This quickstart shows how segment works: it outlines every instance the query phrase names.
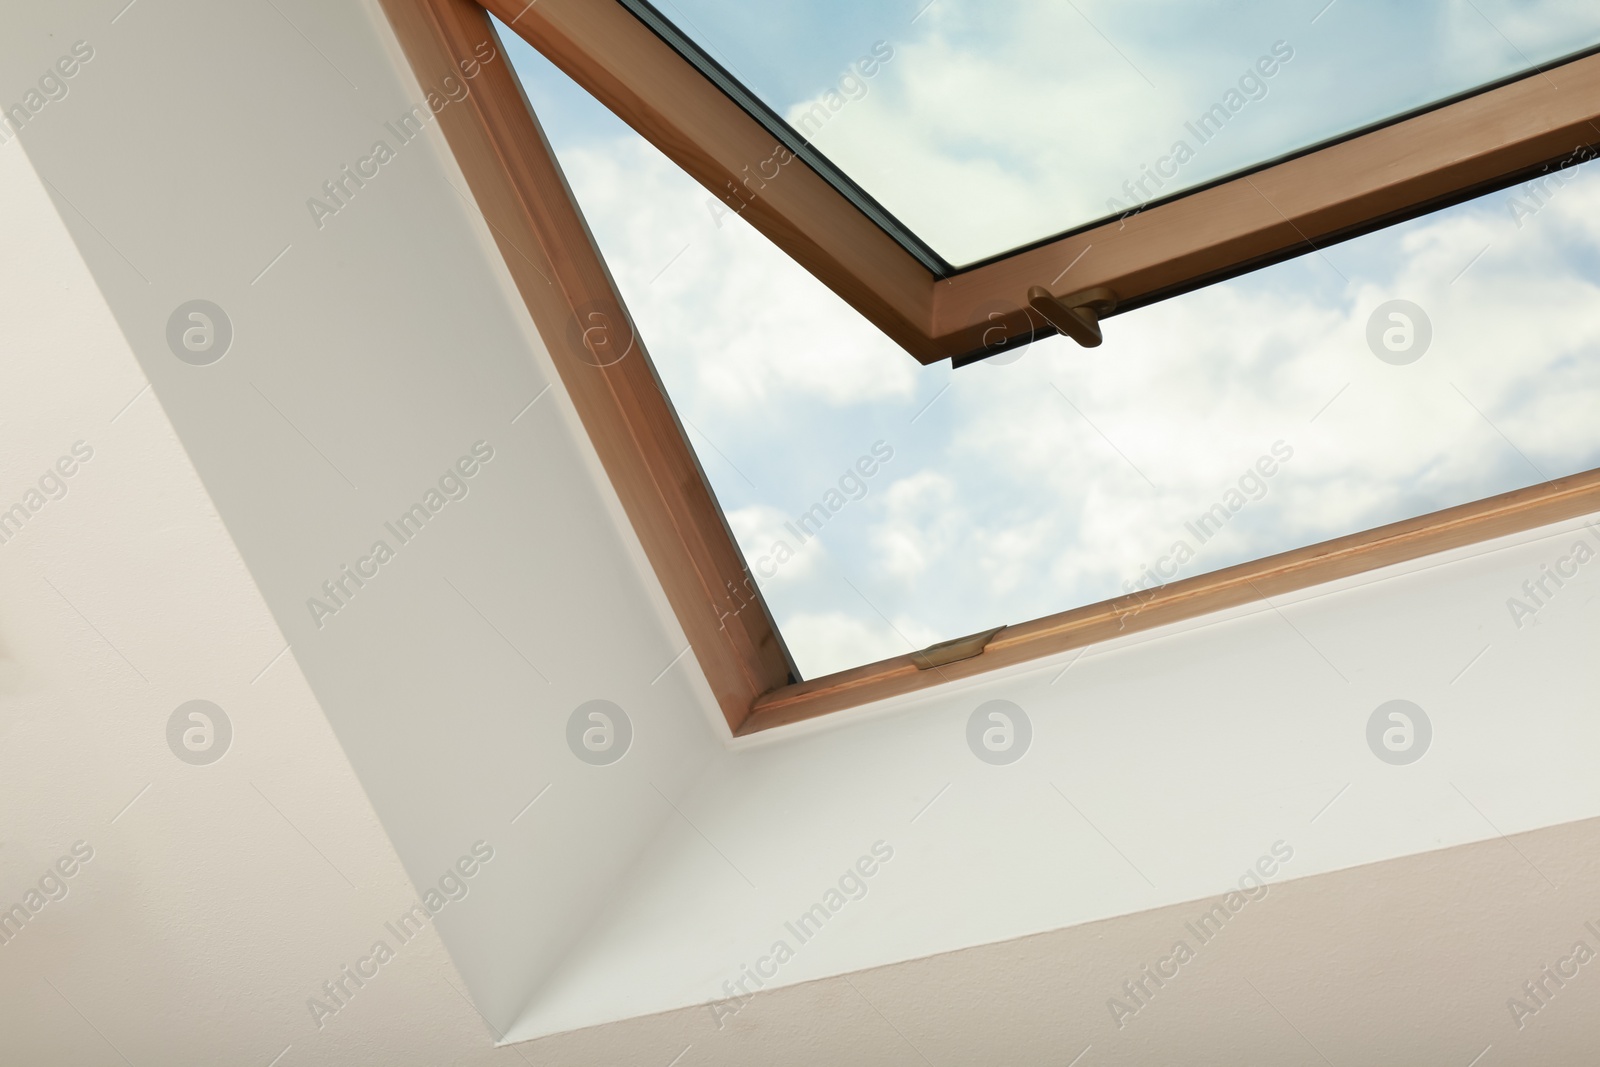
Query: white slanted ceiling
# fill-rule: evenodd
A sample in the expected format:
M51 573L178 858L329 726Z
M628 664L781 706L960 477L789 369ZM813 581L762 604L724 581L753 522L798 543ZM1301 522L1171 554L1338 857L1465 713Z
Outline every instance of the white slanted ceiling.
M1590 529L1575 522L737 744L727 734L448 152L434 126L401 142L388 127L423 97L379 13L364 3L113 3L15 12L0 48L1 93L20 93L79 39L95 56L0 154L0 339L0 506L9 506L79 440L94 454L0 551L0 902L19 900L76 840L95 850L69 887L0 951L4 1062L505 1063L524 1054L492 1043L536 1038L533 1060L566 1063L953 1063L1118 1062L1230 1062L1239 1048L1276 1063L1317 1062L1293 1024L1337 1062L1378 1062L1351 1016L1421 989L1420 1003L1375 1032L1461 1064L1490 1044L1558 1057L1589 1039L1600 980L1576 981L1517 1029L1504 1003L1598 920L1593 819L1598 569L1583 569L1529 626L1515 627L1504 601ZM1275 846L1293 851L1223 935L1118 1028L1106 1002L1223 893ZM994 697L1018 702L1033 720L1033 749L1008 768L979 763L965 746L967 716ZM1436 736L1423 762L1392 768L1366 750L1367 716L1394 697L1427 708ZM636 731L626 758L605 768L579 762L565 744L568 716L592 698L624 707ZM235 733L225 758L202 768L175 759L164 733L173 708L195 698L226 708ZM165 338L172 309L197 297L223 307L235 330L227 356L203 368L176 359ZM394 155L330 217L307 203L381 140ZM388 929L463 858L483 851L418 938ZM325 1018L307 1006L381 940L394 955ZM307 606L383 540L393 552L332 614ZM709 1008L782 940L792 949L752 1003ZM842 904L804 941L788 927L838 887ZM447 497L418 534L389 529L433 489Z

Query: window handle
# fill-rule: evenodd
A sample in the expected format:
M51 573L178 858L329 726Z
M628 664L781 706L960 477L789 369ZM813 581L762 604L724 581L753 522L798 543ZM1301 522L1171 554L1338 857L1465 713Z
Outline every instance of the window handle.
M1102 343L1103 337L1099 322L1100 318L1114 310L1117 302L1115 295L1110 289L1103 287L1092 288L1057 297L1041 286L1033 286L1028 293L1028 305L1062 334L1068 336L1084 347L1097 347Z

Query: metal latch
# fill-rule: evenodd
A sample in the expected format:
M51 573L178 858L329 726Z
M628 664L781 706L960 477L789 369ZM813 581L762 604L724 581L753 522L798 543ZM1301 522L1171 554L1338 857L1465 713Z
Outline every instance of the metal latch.
M935 644L910 654L913 662L920 671L979 656L993 637L1006 627L1002 626L984 632Z

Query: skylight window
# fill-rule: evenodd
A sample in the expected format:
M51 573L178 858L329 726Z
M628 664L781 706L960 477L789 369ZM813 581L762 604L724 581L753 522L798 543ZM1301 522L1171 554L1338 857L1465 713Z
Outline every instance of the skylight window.
M971 634L1114 598L1600 466L1592 413L1600 409L1600 329L1592 315L1600 289L1600 185L1581 151L1531 181L1134 312L1118 320L1117 344L1086 351L1057 336L1003 352L970 369L920 368L817 281L513 35L506 44L739 545L802 677L815 678Z
M874 28L898 12L865 5L828 20L796 5L720 12L686 0L666 13L629 0L386 0L420 78L452 69L496 32L512 62L485 66L467 105L442 112L439 123L730 731L743 735L1226 610L1600 509L1600 455L1589 427L1600 392L1600 340L1589 316L1600 278L1594 150L1600 146L1600 55L1575 55L1597 35L1587 7L1470 5L1377 10L1356 0L1295 12L1177 6L1135 25L1123 7L1066 4L1165 103L1141 110L1127 77L1072 82L1095 65L1083 35L1060 38L1082 67L1019 64L989 90L965 75L994 66L978 45L1006 32L1008 13L958 33L970 10L959 0L908 8L899 37ZM1007 249L1006 225L1079 227L958 270L884 203L897 194L826 142L862 145L865 160L915 166L905 185L951 233L973 223ZM1029 167L1060 146L1019 137L1004 95L1030 79L1043 86L1029 130L1120 110L1134 119L1055 167L1051 195L1028 193ZM1160 117L1194 126L1192 150L1144 161L1142 137ZM1136 166L1114 218L1093 222L1105 174ZM1291 26L1236 55L1221 40L1247 13L1249 29ZM1021 26L1063 28L1064 8L1023 5ZM945 80L915 73L939 40ZM1057 83L1082 87L1081 109L1062 108ZM1323 89L1279 94L1290 71ZM1378 34L1365 51L1350 46L1355 24ZM1224 66L1234 89L1198 92ZM943 114L937 130L906 116Z

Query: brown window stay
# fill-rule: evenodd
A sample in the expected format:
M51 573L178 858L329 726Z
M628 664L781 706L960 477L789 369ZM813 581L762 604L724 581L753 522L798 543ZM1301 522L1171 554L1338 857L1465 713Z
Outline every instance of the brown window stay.
M778 633L509 62L483 62L465 102L440 111L440 124L734 735L794 722L1600 510L1600 469L1552 481L815 679L797 681ZM970 362L1018 340L1062 331L1085 345L1099 342L1101 319L1525 179L1600 142L1600 56L1591 54L940 279L818 172L796 165L754 198L735 201L744 218L921 362ZM487 14L498 17L713 193L731 198L745 168L774 154L773 134L616 0L381 0L419 80L428 86L475 59L474 49L496 38ZM1052 289L1069 263L1071 282Z

